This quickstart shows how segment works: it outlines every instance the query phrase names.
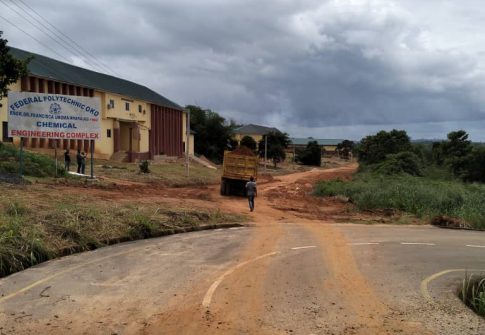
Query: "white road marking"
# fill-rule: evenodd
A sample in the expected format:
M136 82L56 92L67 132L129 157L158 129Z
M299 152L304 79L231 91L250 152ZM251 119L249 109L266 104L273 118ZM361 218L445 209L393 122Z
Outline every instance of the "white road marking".
M316 246L303 246L299 247L294 247L290 249L292 250L306 249L311 248L316 248Z
M485 248L485 245L466 245L466 247L479 248Z
M210 306L212 298L217 288L224 279L238 269L250 263L257 261L266 257L272 256L278 254L278 252L273 252L266 254L262 255L250 260L240 263L223 273L210 287L206 293L203 299L202 304L203 307L207 308Z
M424 245L435 246L435 244L433 243L417 242L401 242L401 245Z
M232 230L238 230L246 228L244 227L232 227L228 229Z
M377 245L381 243L377 242L357 242L355 243L348 243L348 245L357 245L355 246L362 245Z

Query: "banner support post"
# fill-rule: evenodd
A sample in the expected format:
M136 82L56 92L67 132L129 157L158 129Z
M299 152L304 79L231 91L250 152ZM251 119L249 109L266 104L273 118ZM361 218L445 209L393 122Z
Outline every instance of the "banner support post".
M91 154L90 167L91 173L90 178L93 179L94 179L94 155L93 151L94 147L94 140L90 140L90 156Z
M20 143L19 160L19 173L21 179L23 176L23 137L20 138Z
M55 178L58 178L58 164L57 147L57 139L54 139L55 158Z

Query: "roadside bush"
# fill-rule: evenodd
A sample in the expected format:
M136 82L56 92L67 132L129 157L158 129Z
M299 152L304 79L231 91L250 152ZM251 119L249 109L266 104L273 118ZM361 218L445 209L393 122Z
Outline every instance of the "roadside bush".
M371 173L361 173L354 180L347 182L337 180L320 182L315 188L315 195L326 196L345 195L361 210L390 209L390 208L414 214L419 217L431 220L434 216L445 215L462 220L472 227L478 229L485 229L485 186L477 184L465 184L461 182L433 180L427 178L404 175L384 176Z
M411 151L411 145L410 138L404 130L397 130L395 129L389 132L383 131L380 131L375 135L365 137L361 141L357 148L358 158L359 156L359 162L366 164L373 164L378 163L386 159L386 156L390 154L396 154L405 151Z
M321 166L321 158L322 154L321 147L319 146L317 141L309 141L305 149L297 151L296 161L304 165L317 166Z
M386 175L403 174L407 174L415 176L419 176L422 175L420 165L420 159L415 153L406 151L395 154L388 155L384 161L375 165L370 168L378 173Z
M485 316L485 275L479 275L477 276L465 274L465 276L458 294L460 298L464 303L478 314L478 315Z
M147 160L142 160L139 164L139 169L141 173L150 173L149 165L149 161Z

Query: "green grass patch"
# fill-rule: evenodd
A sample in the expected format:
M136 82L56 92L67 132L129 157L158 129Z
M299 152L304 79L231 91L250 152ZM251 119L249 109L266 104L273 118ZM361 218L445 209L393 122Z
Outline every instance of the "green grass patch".
M473 310L479 315L485 317L485 274L478 275L470 274L465 274L465 277L459 290L458 294L461 300L469 307Z
M150 173L140 173L139 163L122 163L97 160L95 163L95 175L97 176L143 183L154 183L164 185L171 187L177 187L214 184L220 182L220 170L210 169L198 164L190 164L189 178L187 177L185 167L183 161L171 162L150 162L149 169Z
M240 223L246 220L243 216L223 213L218 210L200 210L193 208L178 208L160 207L155 204L140 206L127 203L115 204L97 199L87 199L83 197L58 197L54 194L45 194L42 202L23 202L6 200L19 192L6 190L0 197L4 201L0 206L0 277L10 274L59 256L85 250L90 250L122 241L134 240L170 234L177 232L194 230L201 226L225 223Z
M23 174L27 176L38 177L54 177L56 174L56 169L55 160L46 155L25 151L23 153ZM17 174L19 173L20 162L19 161L20 156L19 149L15 146L11 144L0 143L0 173ZM65 176L65 171L61 165L63 164L59 164L57 170L59 176Z
M485 229L485 185L479 184L468 184L451 180L441 180L424 177L415 177L408 175L398 175L388 176L369 173L358 173L352 181L333 180L320 182L315 188L315 194L321 196L331 196L342 195L348 197L360 210L393 209L413 214L421 218L430 219L436 216L443 215L459 219L476 229Z

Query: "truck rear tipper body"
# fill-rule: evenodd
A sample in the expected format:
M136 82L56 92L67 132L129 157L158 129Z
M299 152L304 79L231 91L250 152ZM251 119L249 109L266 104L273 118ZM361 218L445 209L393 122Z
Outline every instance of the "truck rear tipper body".
M221 195L238 195L245 196L246 192L245 186L252 176L255 180L257 179L258 157L255 155L240 154L236 152L226 151L224 152L224 156L220 191Z

